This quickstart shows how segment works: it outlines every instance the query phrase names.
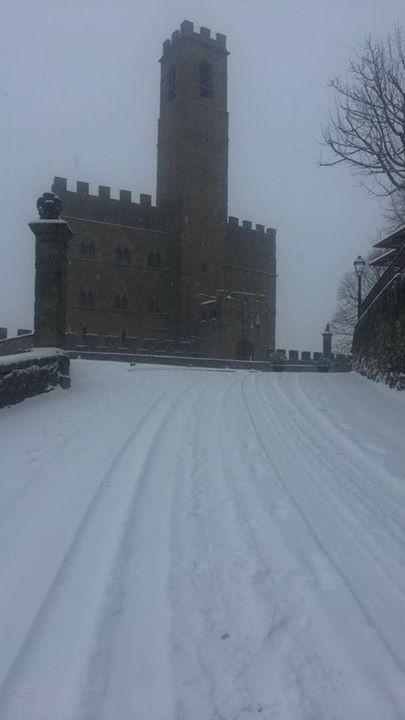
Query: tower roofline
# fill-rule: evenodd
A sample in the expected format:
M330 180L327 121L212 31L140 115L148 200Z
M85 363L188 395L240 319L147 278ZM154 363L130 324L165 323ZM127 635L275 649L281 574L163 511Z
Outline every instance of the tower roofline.
M192 40L207 47L210 47L222 53L229 54L229 52L226 47L226 36L220 33L216 33L215 37L211 37L211 29L204 27L199 27L197 32L194 28L193 22L184 19L180 26L180 30L178 29L173 32L170 39L166 39L163 43L163 52L159 62L180 42L187 38Z

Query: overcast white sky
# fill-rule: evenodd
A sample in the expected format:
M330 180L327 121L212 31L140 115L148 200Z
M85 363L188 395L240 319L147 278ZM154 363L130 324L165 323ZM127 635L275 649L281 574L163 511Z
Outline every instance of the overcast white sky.
M161 43L186 18L228 36L230 133L229 214L278 228L278 285L277 345L281 347L318 350L321 330L333 314L338 278L358 253L365 253L383 226L378 200L369 197L345 168L319 168L321 127L332 99L326 80L335 73L345 75L346 63L365 34L385 33L404 16L405 0L153 0L0 0L0 127L1 149L0 184L0 325L16 328L33 326L34 238L26 224L36 217L35 202L40 193L49 190L53 175L67 176L72 189L76 180L89 181L93 192L98 184L111 185L113 197L122 188L155 195L156 147Z

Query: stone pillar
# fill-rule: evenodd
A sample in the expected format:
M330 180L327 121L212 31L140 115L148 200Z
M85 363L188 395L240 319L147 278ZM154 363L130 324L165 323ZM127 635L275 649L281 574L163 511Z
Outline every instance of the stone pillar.
M330 331L330 327L329 323L325 326L325 330L322 334L323 338L323 358L332 358L332 337L333 333Z
M36 202L40 217L39 221L28 223L36 238L35 265L35 302L34 345L38 347L42 346L63 348L65 344L66 322L67 268L67 252L68 242L73 234L66 222L59 217L61 202L59 198L51 193L46 193Z

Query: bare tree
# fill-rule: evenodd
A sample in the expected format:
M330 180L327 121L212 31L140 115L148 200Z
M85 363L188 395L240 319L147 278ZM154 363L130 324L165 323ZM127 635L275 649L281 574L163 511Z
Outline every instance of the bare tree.
M402 29L399 25L393 33L389 33L384 40L374 40L370 37L366 38L355 58L349 64L349 78L345 82L336 76L328 84L335 92L335 108L330 113L323 135L325 145L331 150L334 157L330 160L321 161L321 165L331 166L346 162L355 171L369 178L369 188L378 195L389 197L397 193L405 194L405 41Z
M351 349L354 326L357 320L358 300L358 283L356 275L354 271L346 271L343 275L338 286L337 295L337 307L331 322L331 328L334 334L334 347L337 352L350 353ZM376 267L366 264L363 273L362 282L363 298L369 293L379 278L384 268ZM369 261L377 257L382 251L374 250L368 254L367 259Z
M393 232L400 227L405 225L405 191L398 191L387 198L387 199L383 206L384 216L387 225L387 229Z

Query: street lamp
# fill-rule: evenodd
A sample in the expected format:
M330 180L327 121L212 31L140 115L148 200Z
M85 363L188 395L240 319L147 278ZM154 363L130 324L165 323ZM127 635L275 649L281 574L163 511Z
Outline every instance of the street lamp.
M359 255L358 255L353 264L357 276L358 282L357 307L357 314L359 318L361 313L362 293L362 277L364 269L366 262L366 260Z

